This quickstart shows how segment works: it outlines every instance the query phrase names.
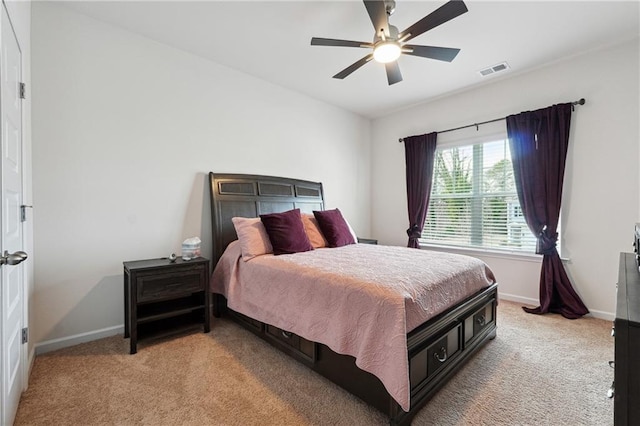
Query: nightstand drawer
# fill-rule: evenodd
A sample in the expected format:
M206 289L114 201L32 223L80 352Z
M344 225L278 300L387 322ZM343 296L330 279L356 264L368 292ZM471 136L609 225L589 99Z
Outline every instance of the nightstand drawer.
M376 245L378 244L378 240L377 239L363 238L359 238L358 236L357 241L358 243L363 244L367 244Z
M137 299L139 303L142 302L167 298L172 298L181 294L187 294L204 290L203 285L202 276L204 269L198 266L183 268L177 268L169 272L159 274L158 272L140 273L137 276Z

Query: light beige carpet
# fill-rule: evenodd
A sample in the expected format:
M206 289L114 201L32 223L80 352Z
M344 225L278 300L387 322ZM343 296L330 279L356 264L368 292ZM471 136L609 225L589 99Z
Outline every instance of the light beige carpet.
M22 396L15 425L382 425L387 423L385 416L228 320L215 318L211 333L192 332L158 342L139 342L137 355L128 355L128 340L115 336L36 357L28 389ZM501 301L498 308L498 333L416 416L413 425L613 425L613 401L605 397L614 375L607 362L613 359L613 340L610 336L611 322L590 318L569 321L555 314L537 316L524 313L518 304Z

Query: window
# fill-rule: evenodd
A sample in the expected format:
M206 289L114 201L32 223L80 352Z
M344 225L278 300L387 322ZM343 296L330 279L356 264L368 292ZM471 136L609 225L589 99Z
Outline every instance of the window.
M427 217L420 241L422 243L530 253L535 253L536 240L527 227L517 195L508 141L505 137L498 140L494 140L467 145L439 148L436 152L432 190Z

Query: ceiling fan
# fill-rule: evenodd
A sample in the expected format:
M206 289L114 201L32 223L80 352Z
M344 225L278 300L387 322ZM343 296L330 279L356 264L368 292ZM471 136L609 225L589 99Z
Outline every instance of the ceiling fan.
M323 46L354 47L373 49L373 51L364 57L333 76L337 79L343 79L373 59L385 65L386 72L389 86L403 80L397 61L401 54L405 54L449 62L455 58L461 49L406 44L412 39L468 11L463 1L459 0L451 0L436 10L401 32L394 26L389 24L389 18L395 10L395 0L363 0L365 6L375 30L373 42L364 42L313 37L310 45Z

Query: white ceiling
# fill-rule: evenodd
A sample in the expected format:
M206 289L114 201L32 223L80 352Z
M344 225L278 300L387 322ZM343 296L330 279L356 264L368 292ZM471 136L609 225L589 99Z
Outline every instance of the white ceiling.
M404 55L398 60L404 81L388 87L383 65L373 62L367 64L342 81L330 77L369 53L366 49L310 46L311 36L370 42L373 37L373 28L362 1L297 1L105 1L74 1L63 3L76 11L284 87L294 90L369 118L373 118L456 91L499 79L577 54L637 37L640 33L640 2L633 1L466 1L468 12L412 40L414 44L461 48L460 54L450 63ZM396 10L389 21L401 31L442 5L447 1L419 1L397 0ZM508 62L510 70L482 78L477 71L504 61Z

